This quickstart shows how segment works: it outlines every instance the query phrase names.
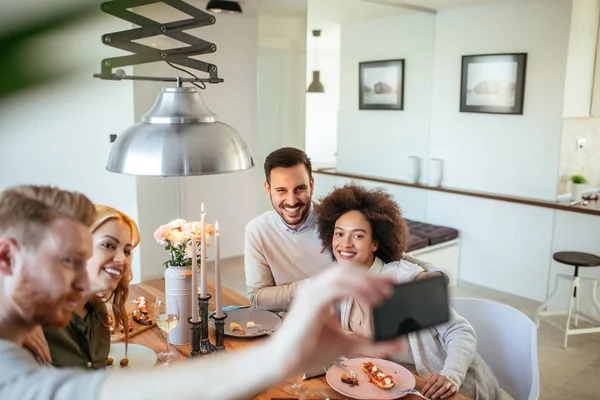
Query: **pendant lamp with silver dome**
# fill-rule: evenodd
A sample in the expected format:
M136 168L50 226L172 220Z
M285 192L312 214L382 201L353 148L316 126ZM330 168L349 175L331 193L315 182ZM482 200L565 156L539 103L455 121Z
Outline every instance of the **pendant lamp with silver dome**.
M140 121L118 136L112 145L106 169L118 173L147 176L184 176L217 174L241 171L251 168L254 164L248 145L234 128L217 120L216 116L204 103L200 92L209 84L221 83L216 65L192 58L198 55L216 52L216 45L184 32L189 29L212 25L217 21L215 17L182 0L136 0L136 7L162 3L190 16L180 21L162 23L137 15L131 9L131 0L113 0L104 2L101 6L101 11L140 26L130 30L103 34L102 41L105 45L129 51L135 54L103 59L101 65L101 73L93 76L109 80L137 80L175 82L177 87L165 88L159 94L152 109L143 116ZM164 61L174 68L185 72L194 78L170 77L128 76L120 69L113 73L113 68L146 63ZM159 49L133 41L162 35L174 38L187 45L176 49ZM207 73L208 78L200 78L187 70L175 64ZM196 87L182 87L183 82L189 82Z
M251 168L254 164L248 145L235 129L224 123L217 121L216 116L204 103L199 90L194 87L163 88L151 110L143 116L140 122L132 126L119 136L112 146L106 169L113 172L136 175L159 176L185 176L213 174L241 171Z

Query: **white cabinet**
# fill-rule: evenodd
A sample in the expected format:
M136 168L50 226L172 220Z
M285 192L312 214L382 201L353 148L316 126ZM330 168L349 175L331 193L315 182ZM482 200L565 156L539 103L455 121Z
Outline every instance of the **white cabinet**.
M600 115L600 71L597 59L598 32L600 9L600 0L573 0L572 6L571 23L565 81L565 87L563 113L563 117L586 117L590 115Z

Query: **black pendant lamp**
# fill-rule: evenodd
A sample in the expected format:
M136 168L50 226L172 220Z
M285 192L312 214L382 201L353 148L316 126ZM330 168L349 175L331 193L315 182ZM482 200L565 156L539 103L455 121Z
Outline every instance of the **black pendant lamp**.
M211 0L207 3L206 10L215 13L242 14L242 9L240 5L237 1L221 0Z
M321 30L313 30L312 33L315 38L315 69L311 72L313 73L313 77L312 81L308 87L307 92L312 93L324 93L324 87L320 80L320 72L318 69L318 39L321 35Z

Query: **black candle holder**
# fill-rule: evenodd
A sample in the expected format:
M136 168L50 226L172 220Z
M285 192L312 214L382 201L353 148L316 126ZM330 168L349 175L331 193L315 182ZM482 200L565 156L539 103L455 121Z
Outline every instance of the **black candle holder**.
M191 336L191 350L190 355L192 358L200 354L201 333L202 325L202 321L200 320L197 322L192 322L192 317L188 318L188 323L190 324Z
M216 333L215 348L218 352L225 349L224 342L224 331L225 319L227 318L227 314L224 312L222 317L217 317L216 312L211 314L210 318L213 318Z
M210 343L209 334L209 322L208 309L209 301L212 296L207 293L205 297L198 297L199 304L200 320L199 353L196 355L206 355L211 353L215 351L216 347Z
M224 327L227 316L225 312L222 317L217 317L215 312L209 316L213 319L216 333L216 342L214 345L210 342L209 335L209 319L208 310L209 302L212 297L209 293L204 297L198 296L200 320L197 322L193 322L189 319L191 334L191 358L207 355L216 351L224 350Z

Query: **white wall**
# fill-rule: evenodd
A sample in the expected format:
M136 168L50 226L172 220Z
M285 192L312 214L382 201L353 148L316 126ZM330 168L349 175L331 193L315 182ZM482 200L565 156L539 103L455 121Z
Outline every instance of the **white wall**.
M337 167L339 171L399 179L406 179L408 156L418 156L424 160L428 158L431 117L432 74L434 50L435 16L414 14L388 17L370 20L346 22L342 25L340 65L340 105L337 141ZM404 86L404 111L381 110L358 110L358 84L359 62L393 59L405 59ZM404 216L411 219L424 220L426 216L426 192L392 185L375 185L385 188L395 195L403 209ZM317 179L323 179L321 174Z
M264 180L263 165L267 155L278 148L287 146L305 148L305 99L306 17L286 17L261 13L258 17L258 131L259 145L253 153L258 170L257 175L259 187ZM272 209L270 201L263 190L257 192L260 213Z
M452 227L460 231L460 258L459 279L465 281L539 301L545 299L552 251L552 235L554 219L554 211L550 209L435 192L430 192L427 201L427 222Z
M401 205L402 213L404 218L420 221L425 221L427 216L427 194L424 190L420 190L391 184L386 184L365 180L358 180L360 184L368 188L380 188L385 190L392 195L397 203ZM315 185L314 199L317 200L329 194L334 187L340 187L355 180L349 178L333 176L318 172L314 173Z
M25 184L46 184L82 192L95 202L115 207L137 220L137 198L134 177L106 172L105 167L110 147L109 134L121 132L134 122L132 82L101 81L92 77L93 73L100 72L100 60L115 55L115 51L103 45L99 39L104 32L128 29L126 23L104 15L99 16L53 36L65 40L47 44L57 52L40 50L31 61L32 65L43 66L46 58L54 59L53 63L57 69L56 56L71 59L75 53L80 57L75 64L79 67L70 73L63 71L64 79L26 91L4 100L0 106L0 148L2 152L0 159L0 190L14 185ZM139 278L139 258L136 251L133 268L135 277Z
M340 170L400 179L404 178L406 161L409 156L428 157L431 116L432 73L434 49L435 15L412 15L387 17L374 20L349 22L342 25L341 44L341 80L339 125L338 132L338 155L337 166ZM358 78L359 62L383 60L389 59L405 59L404 88L404 110L358 110Z
M563 97L570 23L571 1L509 1L477 6L443 10L435 17L422 15L400 16L343 24L342 31L340 121L338 140L338 171L402 179L406 156L415 155L424 159L421 181L425 181L428 158L441 158L445 161L443 186L549 199L555 197L561 134ZM555 213L551 210L496 201L378 184L390 190L404 210L406 217L457 228L461 235L459 279L537 300L545 299L550 273L551 256L556 244L553 239ZM524 115L504 115L459 113L461 55L524 52L528 53ZM358 111L358 61L406 58L405 111ZM318 191L326 193L328 188L321 186Z
M528 2L506 2L439 12L437 17L431 145L430 155L445 160L443 185L520 196L553 199L555 195L560 147L564 82L570 22L570 1L532 1ZM453 195L430 193L428 197L427 221L452 226L461 231L461 250L460 279L540 301L545 297L552 249L553 211L545 209ZM505 52L528 52L524 108L524 115L496 115L459 112L461 55Z
M279 72L283 75L282 102L282 125L278 134L279 147L286 146L303 147L305 139L305 97L306 87L304 86L306 57L306 17L287 17L271 15L262 13L258 17L258 46L260 50L278 50L286 53L287 61L286 69ZM258 70L258 80L271 78ZM263 161L268 153L258 155ZM272 148L269 152L276 149Z
M570 23L570 1L540 1L526 2L516 1L448 10L438 13L436 27L436 48L434 70L433 114L430 157L444 159L444 175L443 184L447 186L546 199L555 199L559 158L564 84ZM459 106L462 55L513 52L528 52L523 115L501 115L458 112Z

